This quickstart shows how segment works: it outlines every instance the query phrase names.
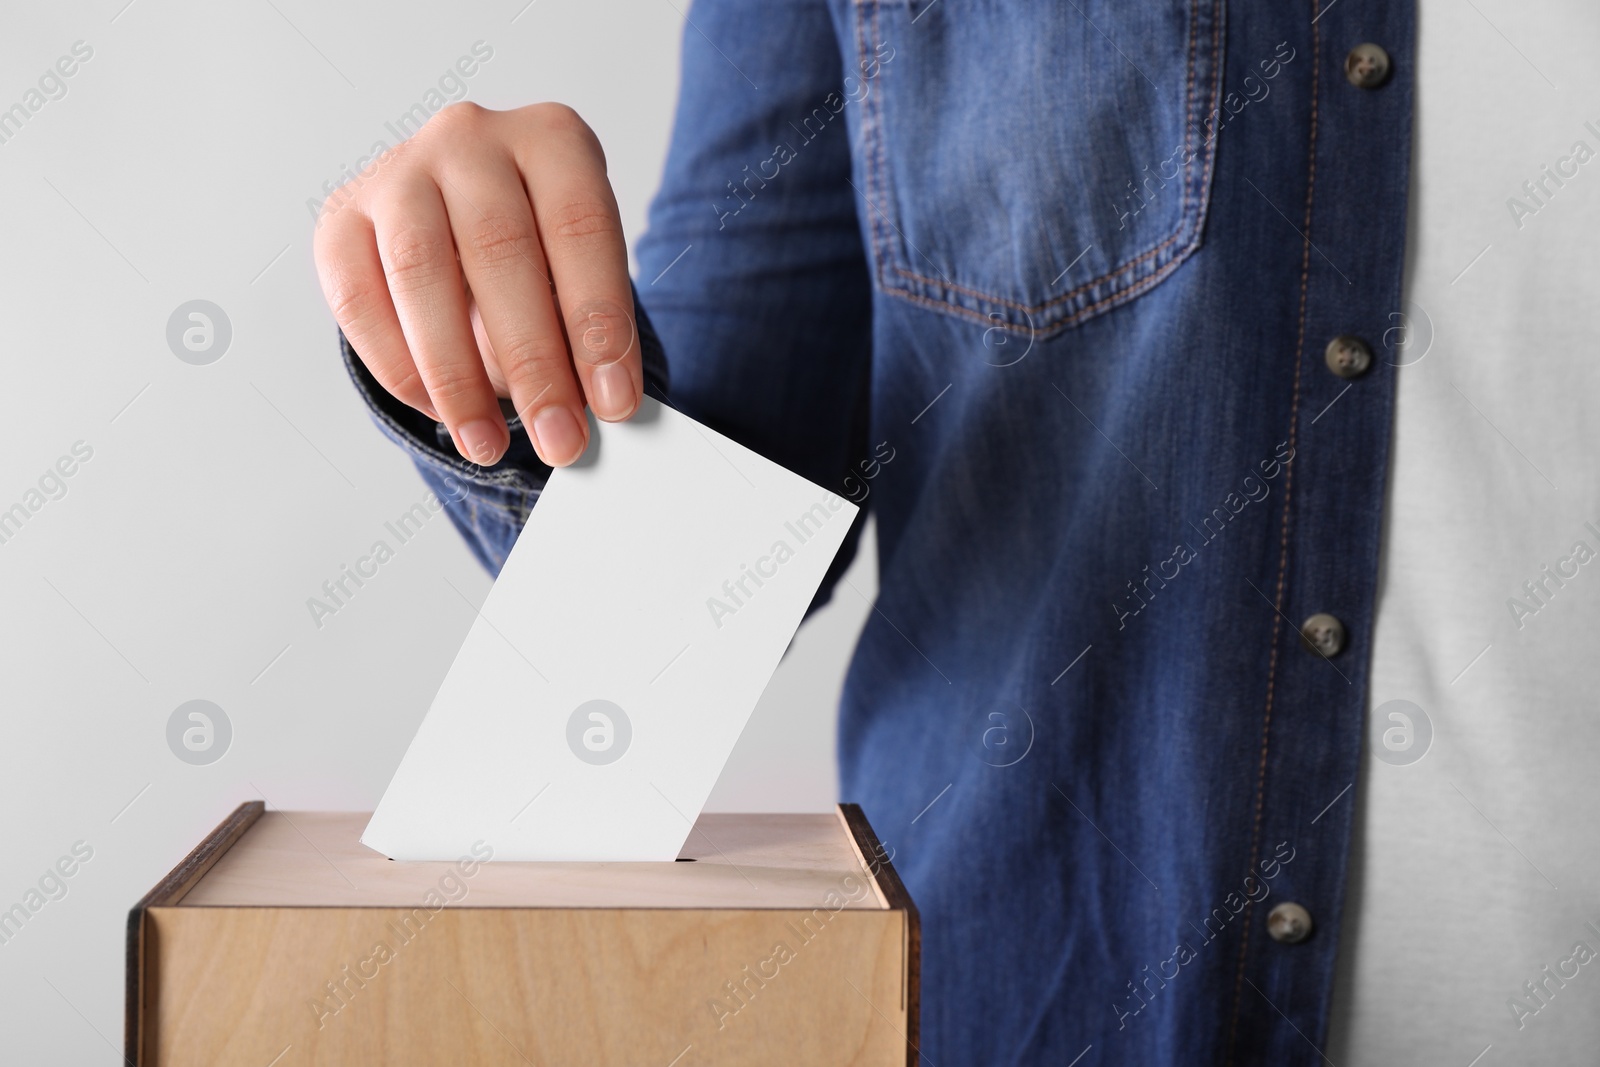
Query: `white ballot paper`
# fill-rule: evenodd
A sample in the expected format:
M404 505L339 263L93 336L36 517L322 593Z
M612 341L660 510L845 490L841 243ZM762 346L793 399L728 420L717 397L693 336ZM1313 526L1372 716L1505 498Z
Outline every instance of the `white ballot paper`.
M627 423L595 423L589 450L575 466L554 471L362 837L363 843L397 860L455 860L487 842L495 860L670 861L677 857L731 750L792 637L858 511L854 505L647 396L639 412Z

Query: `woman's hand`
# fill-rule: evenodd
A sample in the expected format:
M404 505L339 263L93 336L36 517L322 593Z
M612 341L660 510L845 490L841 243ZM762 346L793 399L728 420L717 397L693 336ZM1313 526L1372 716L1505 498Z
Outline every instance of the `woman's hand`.
M638 408L643 385L624 238L600 143L581 117L564 105L546 103L498 113L468 102L451 105L328 199L318 220L314 251L321 287L338 324L373 376L396 398L446 424L461 455L483 466L498 461L510 441L497 397L510 397L544 462L561 467L580 457L588 442L585 400L601 420L625 420Z

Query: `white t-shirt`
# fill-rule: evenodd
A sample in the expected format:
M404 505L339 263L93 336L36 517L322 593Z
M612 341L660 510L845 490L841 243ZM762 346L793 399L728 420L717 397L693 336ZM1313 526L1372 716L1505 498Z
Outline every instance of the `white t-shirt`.
M1340 1067L1600 1064L1600 410L1600 4L1570 0L1537 5L1491 0L1420 0L1416 116L1406 280L1408 341L1401 361L1376 623L1369 722L1328 1058Z

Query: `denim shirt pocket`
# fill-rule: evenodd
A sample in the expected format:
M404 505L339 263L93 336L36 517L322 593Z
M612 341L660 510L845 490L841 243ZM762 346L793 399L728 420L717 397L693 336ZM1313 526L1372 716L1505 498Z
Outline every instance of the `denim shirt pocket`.
M1200 245L1211 183L1222 60L1223 0L1141 0L1136 4L1089 0L854 0L853 13L858 79L845 79L860 100L857 171L877 282L884 292L923 306L1031 336L1053 334L1135 298L1165 279Z

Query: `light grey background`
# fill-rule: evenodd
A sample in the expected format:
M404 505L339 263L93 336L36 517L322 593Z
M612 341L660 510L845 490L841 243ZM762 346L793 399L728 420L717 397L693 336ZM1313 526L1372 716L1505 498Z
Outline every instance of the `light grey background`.
M79 440L94 453L0 550L0 647L4 670L0 909L10 908L79 840L94 854L0 951L0 1059L15 1063L108 1064L120 1060L125 911L238 801L260 797L284 809L371 809L401 756L490 584L441 514L401 546L383 528L426 493L408 462L377 433L345 378L312 266L310 200L389 132L383 126L418 101L477 40L494 53L465 84L468 98L500 109L551 98L576 106L601 136L629 235L639 233L663 157L676 90L682 0L512 0L467 6L256 0L224 5L158 0L109 0L89 4L12 6L0 42L0 109L11 107L79 40L94 52L0 149L4 252L0 277L7 402L0 459L0 511L16 503ZM834 604L807 625L768 689L710 802L716 810L816 810L834 802L833 715L844 666L869 605L846 584ZM230 350L207 367L180 362L166 345L168 315L194 298L219 304L233 324ZM212 700L232 721L231 749L211 765L183 763L167 748L167 720L181 703ZM305 601L381 537L397 552L337 615L315 626ZM862 595L876 594L868 541L850 578Z

